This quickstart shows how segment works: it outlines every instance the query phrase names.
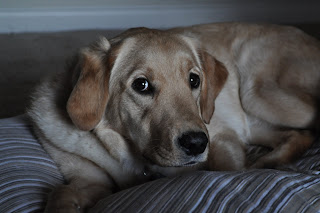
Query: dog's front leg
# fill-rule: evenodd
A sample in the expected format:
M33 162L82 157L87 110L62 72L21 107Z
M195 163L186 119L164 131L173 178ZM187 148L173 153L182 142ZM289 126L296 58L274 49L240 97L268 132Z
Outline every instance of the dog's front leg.
M242 142L235 136L231 134L227 133L218 133L211 139L209 148L208 165L209 169L212 170L226 171L227 170L244 170L246 163L245 148Z
M48 213L62 213L66 212L70 213L77 212L86 212L87 209L91 207L99 200L112 193L115 186L113 180L106 171L91 161L77 155L63 151L54 146L49 143L45 143L44 146L49 150L51 155L54 159L63 175L67 185L60 185L55 188L49 196L45 212Z
M87 209L91 207L100 199L110 194L111 194L111 190L103 183L91 183L84 180L75 180L70 182L70 184L66 185L61 185L54 189L54 191L50 194L46 208L44 213L79 213L86 212Z

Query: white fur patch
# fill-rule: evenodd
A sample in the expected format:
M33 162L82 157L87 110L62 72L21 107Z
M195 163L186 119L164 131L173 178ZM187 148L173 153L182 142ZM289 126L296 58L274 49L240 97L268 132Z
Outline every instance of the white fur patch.
M110 48L110 44L108 40L106 40L108 39L104 37L100 37L100 39L98 43L99 43L99 45L102 49L103 50L107 52Z
M187 44L190 48L196 60L198 67L200 67L201 70L202 68L201 63L197 50L196 46L199 46L196 43L196 42L189 38L185 36L181 35L179 35L180 38L187 43Z
M133 48L136 48L136 40L133 38L130 38L126 39L120 48L119 53L115 60L114 65L111 71L110 79L110 83L109 88L113 88L115 83L116 84L120 81L115 80L120 74L119 72L115 72L115 70L121 69L121 67L123 63L124 60Z

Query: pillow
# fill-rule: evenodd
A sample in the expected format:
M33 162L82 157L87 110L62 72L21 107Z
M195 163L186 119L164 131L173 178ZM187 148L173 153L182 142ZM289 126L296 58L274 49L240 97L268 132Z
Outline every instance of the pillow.
M180 176L171 179L165 178L116 193L102 200L90 211L91 213L110 212L216 212L320 212L320 177L316 175L311 175L273 170L253 170L245 172L195 172L188 175Z
M56 165L44 150L33 135L30 122L25 115L6 119L0 119L0 212L43 212L47 195L55 185L63 183L63 177L59 172Z
M238 212L275 212L279 211L288 212L320 212L320 143L318 142L304 154L301 159L283 168L288 171L268 170L254 170L243 172L208 172L200 171L173 178L164 178L121 191L103 199L91 210L92 213L105 212L194 212L212 212ZM57 185L65 183L55 164L33 135L30 121L25 115L6 119L0 119L0 212L43 212L48 193Z
M215 212L308 212L312 213L316 212L320 212L320 144L318 140L300 159L293 163L282 167L284 171L263 169L240 172L195 172L188 175L180 176L171 179L167 178L161 179L128 189L114 194L101 200L90 212L94 213L105 212Z

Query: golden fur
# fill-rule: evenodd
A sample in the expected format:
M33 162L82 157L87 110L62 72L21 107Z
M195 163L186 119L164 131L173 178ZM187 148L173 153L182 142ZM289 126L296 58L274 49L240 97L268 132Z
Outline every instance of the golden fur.
M69 184L57 187L51 195L46 210L48 212L71 212L84 211L101 198L117 190L148 181L158 175L170 176L198 169L223 170L240 170L255 168L273 167L291 162L309 148L314 140L314 133L319 126L318 122L320 67L320 45L317 40L292 27L271 25L261 25L237 23L221 23L204 25L160 31L143 28L131 29L114 38L109 41L105 38L80 52L68 70L49 78L41 83L35 92L29 114L34 121L36 132L43 146L55 161ZM245 158L246 146L252 144L273 148L270 152L251 163ZM200 77L200 86L191 87L191 75ZM135 87L137 79L149 81ZM149 85L147 92L137 89Z

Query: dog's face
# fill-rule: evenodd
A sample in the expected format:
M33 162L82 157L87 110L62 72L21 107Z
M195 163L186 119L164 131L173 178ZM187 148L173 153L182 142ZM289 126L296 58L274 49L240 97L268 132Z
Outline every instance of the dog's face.
M162 166L185 166L205 161L208 153L208 133L204 123L209 123L214 110L214 101L222 87L227 77L227 72L224 67L207 53L203 51L189 38L167 32L144 29L135 29L126 32L111 41L111 47L107 40L103 40L95 47L83 51L82 59L80 64L81 72L67 105L68 112L75 125L84 130L91 130L102 120L108 123L108 126L122 135L134 151L152 163Z

